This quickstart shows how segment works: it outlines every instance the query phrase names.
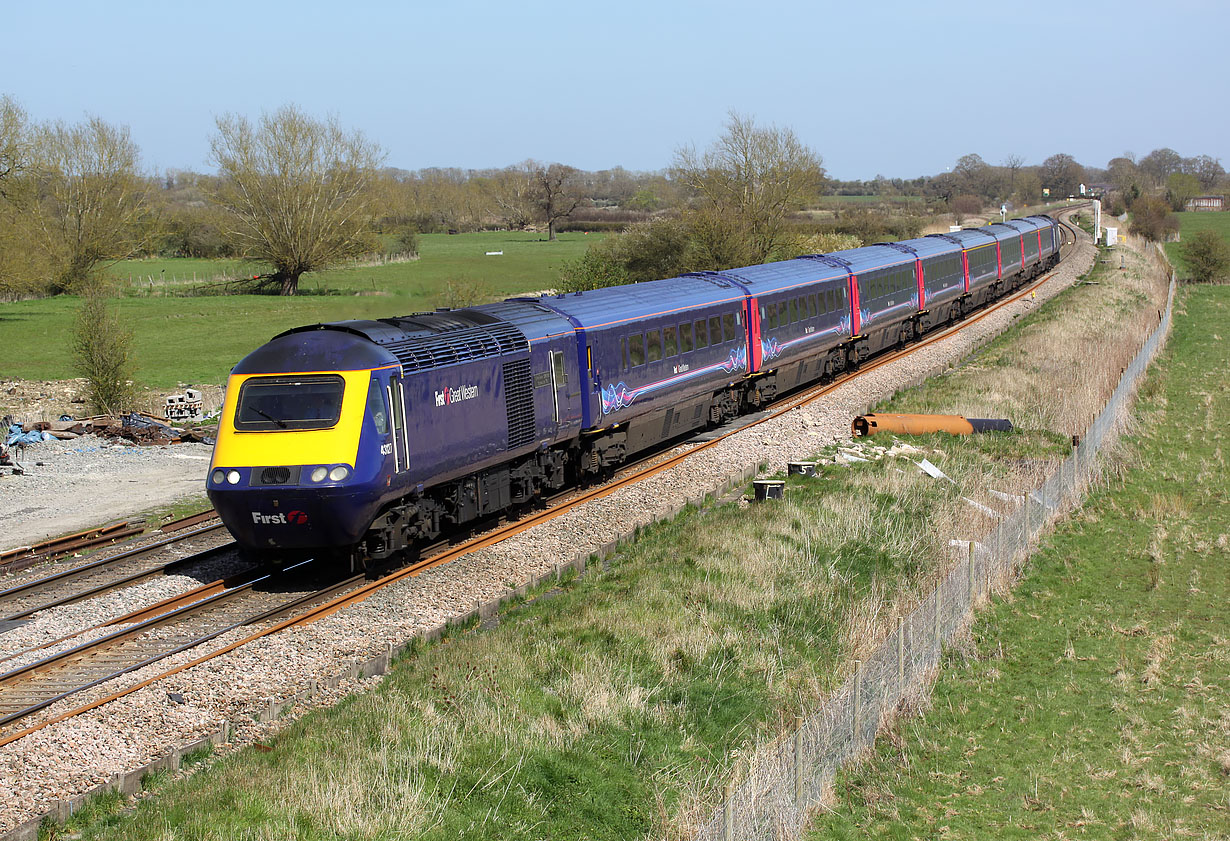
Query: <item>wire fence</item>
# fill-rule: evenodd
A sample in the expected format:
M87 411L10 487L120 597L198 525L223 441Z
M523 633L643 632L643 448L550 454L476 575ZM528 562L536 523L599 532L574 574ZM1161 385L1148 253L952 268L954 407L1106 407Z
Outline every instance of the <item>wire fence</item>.
M935 674L944 643L967 626L975 609L997 591L1014 583L1036 540L1060 516L1080 504L1085 489L1097 473L1097 455L1111 441L1127 415L1135 388L1169 331L1175 290L1174 272L1167 266L1171 278L1165 311L1159 313L1159 322L1124 373L1106 406L1075 444L1070 456L1040 485L1019 495L1019 506L979 541L968 541L968 550L933 590L865 659L854 661L849 678L815 712L797 719L791 732L756 750L740 780L729 783L722 806L694 836L695 841L747 841L751 839L789 840L800 837L810 810L820 805L840 766L873 745L877 733L909 699L926 692Z

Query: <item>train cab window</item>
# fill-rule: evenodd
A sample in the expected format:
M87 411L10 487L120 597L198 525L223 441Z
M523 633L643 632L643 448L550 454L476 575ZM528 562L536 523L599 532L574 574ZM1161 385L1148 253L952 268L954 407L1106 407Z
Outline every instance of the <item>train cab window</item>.
M620 350L622 370L627 371L629 366L628 364L627 341L627 337L620 337Z
M680 348L681 352L686 353L692 351L694 346L693 339L693 325L689 323L679 325L679 332Z
M654 330L647 333L647 357L649 362L655 362L662 360L662 343L660 331Z
M738 338L736 327L736 316L732 313L727 313L722 316L722 332L724 341L729 342L734 341Z
M366 413L372 419L378 434L387 435L389 430L388 417L388 410L385 400L384 389L377 379L373 378L370 383Z
M767 312L767 323L769 328L778 328L778 313L776 304L768 304L766 308Z
M668 358L673 357L678 354L678 349L676 335L676 329L673 325L663 328L664 357Z
M714 316L709 319L709 338L710 344L715 345L723 342L722 316Z
M632 367L643 365L646 361L644 349L644 337L639 334L629 337L629 358Z
M697 350L708 347L708 324L707 320L702 318L695 321L695 346Z
M340 418L345 382L339 375L319 376L255 377L244 382L240 389L234 421L235 429L239 432L326 429L335 426Z
M564 353L561 351L552 351L553 376L554 384L556 388L566 385L568 381L564 358Z

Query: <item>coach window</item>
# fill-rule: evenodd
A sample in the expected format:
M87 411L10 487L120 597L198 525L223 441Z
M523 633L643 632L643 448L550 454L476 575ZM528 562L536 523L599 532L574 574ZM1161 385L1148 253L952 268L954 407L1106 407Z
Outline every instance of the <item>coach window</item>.
M722 330L724 341L728 342L736 340L737 336L735 313L727 313L722 316Z
M662 344L660 331L654 330L647 333L647 358L650 363L662 360Z
M553 379L556 388L566 385L568 381L565 364L564 353L561 351L552 351L553 373Z
M693 339L693 328L691 323L679 324L679 332L680 348L681 352L686 353L692 351L694 346Z
M778 320L777 305L774 303L766 305L767 315L767 323L770 328L778 328Z
M836 301L835 303L836 294L833 290L829 290L824 294L826 306L826 313L833 313L836 309Z
M797 301L798 300L793 298L788 301L790 323L795 323L799 321L800 317Z
M629 355L631 366L635 367L645 364L644 339L642 335L637 334L629 337Z
M695 348L699 350L708 347L708 323L706 319L702 318L695 321Z
M711 345L716 345L722 343L723 339L722 320L720 316L714 316L709 319L709 341Z
M676 328L672 326L663 327L664 351L664 356L668 358L673 357L678 354L678 349L676 335Z
M627 341L626 337L620 337L620 352L623 371L627 371L629 366L628 364Z

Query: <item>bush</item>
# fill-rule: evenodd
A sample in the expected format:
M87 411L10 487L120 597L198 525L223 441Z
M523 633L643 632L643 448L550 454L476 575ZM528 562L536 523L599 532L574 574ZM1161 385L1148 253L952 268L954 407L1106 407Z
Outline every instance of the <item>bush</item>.
M1169 202L1159 196L1142 196L1131 205L1131 231L1152 241L1164 241L1171 235L1177 233L1179 229L1178 221L1172 216Z
M135 387L130 378L133 370L131 331L125 328L104 297L98 293L87 295L79 311L73 337L74 367L87 381L86 400L95 411L105 414L117 414L131 406L135 396Z
M1191 274L1191 280L1198 283L1212 282L1225 278L1230 271L1230 246L1214 231L1207 230L1198 232L1182 249L1183 257Z

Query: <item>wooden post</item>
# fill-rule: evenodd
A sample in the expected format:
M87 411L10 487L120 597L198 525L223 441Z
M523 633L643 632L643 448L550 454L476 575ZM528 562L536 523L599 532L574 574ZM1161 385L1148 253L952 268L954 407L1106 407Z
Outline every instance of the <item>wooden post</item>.
M803 806L803 728L804 720L801 715L796 715L795 720L794 747L794 796L796 807L801 811Z

